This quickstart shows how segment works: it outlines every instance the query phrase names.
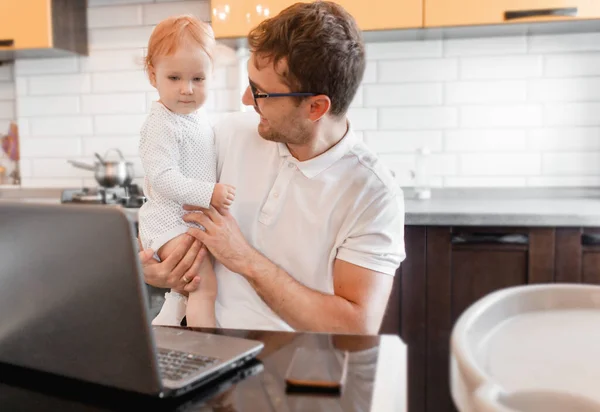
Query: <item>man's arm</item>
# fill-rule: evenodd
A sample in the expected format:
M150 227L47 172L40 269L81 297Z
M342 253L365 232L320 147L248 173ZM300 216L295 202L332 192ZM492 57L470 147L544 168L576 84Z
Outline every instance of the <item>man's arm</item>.
M306 287L249 245L243 236L235 220L228 211L218 211L212 207L208 210L185 206L185 210L199 210L203 213L189 213L183 218L187 222L194 222L206 227L206 232L196 228L190 228L188 233L195 237L208 248L215 258L230 270L243 276L250 282L264 301L285 321L296 329L319 332L368 333L377 334L387 303L393 280L392 276L377 272L337 259L334 264L334 295L325 294Z
M335 260L333 272L334 282L334 295L325 294L306 287L272 262L255 251L257 255L242 275L248 280L267 305L294 329L318 332L364 334L378 334L393 283L392 276L360 267L338 259Z

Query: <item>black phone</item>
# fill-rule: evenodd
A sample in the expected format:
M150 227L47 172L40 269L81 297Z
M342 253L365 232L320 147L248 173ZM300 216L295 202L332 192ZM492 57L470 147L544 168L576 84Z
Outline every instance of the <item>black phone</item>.
M288 391L313 392L329 392L338 393L342 391L346 378L348 363L348 351L329 349L316 349L301 347L296 349L288 368L285 377L286 385Z

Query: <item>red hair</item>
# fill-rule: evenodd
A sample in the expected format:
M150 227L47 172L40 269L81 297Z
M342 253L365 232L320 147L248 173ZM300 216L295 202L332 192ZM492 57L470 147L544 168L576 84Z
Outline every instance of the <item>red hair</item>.
M215 42L214 33L211 27L194 16L189 15L172 16L161 21L153 30L148 43L147 53L144 62L144 67L147 72L157 58L170 55L176 52L182 45L190 43L196 43L208 56L212 63L213 59Z

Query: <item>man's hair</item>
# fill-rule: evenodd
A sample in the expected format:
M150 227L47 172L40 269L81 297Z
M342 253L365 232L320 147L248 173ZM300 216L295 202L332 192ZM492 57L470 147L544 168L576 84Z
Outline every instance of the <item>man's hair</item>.
M248 34L248 41L251 51L257 56L266 58L275 65L284 58L287 63L287 70L279 74L293 92L309 92L327 95L331 101L330 113L334 116L341 116L346 113L362 80L365 68L365 48L361 33L353 17L338 4L328 1L318 1L309 3L297 3L287 8L277 15L262 22ZM259 69L258 62L255 58L255 64Z
M215 43L213 30L210 26L192 15L186 14L187 15L172 16L165 19L158 23L153 30L148 43L147 53L144 60L144 68L148 71L155 63L156 59L174 54L181 47L187 43L194 44L201 48L208 56L212 63L213 60Z

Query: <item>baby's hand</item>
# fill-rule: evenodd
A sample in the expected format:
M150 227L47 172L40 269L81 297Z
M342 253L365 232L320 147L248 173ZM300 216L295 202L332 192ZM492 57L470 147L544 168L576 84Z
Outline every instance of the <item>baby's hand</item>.
M222 208L227 209L231 206L235 198L235 187L227 184L217 183L215 186L210 202L212 206L218 209Z

